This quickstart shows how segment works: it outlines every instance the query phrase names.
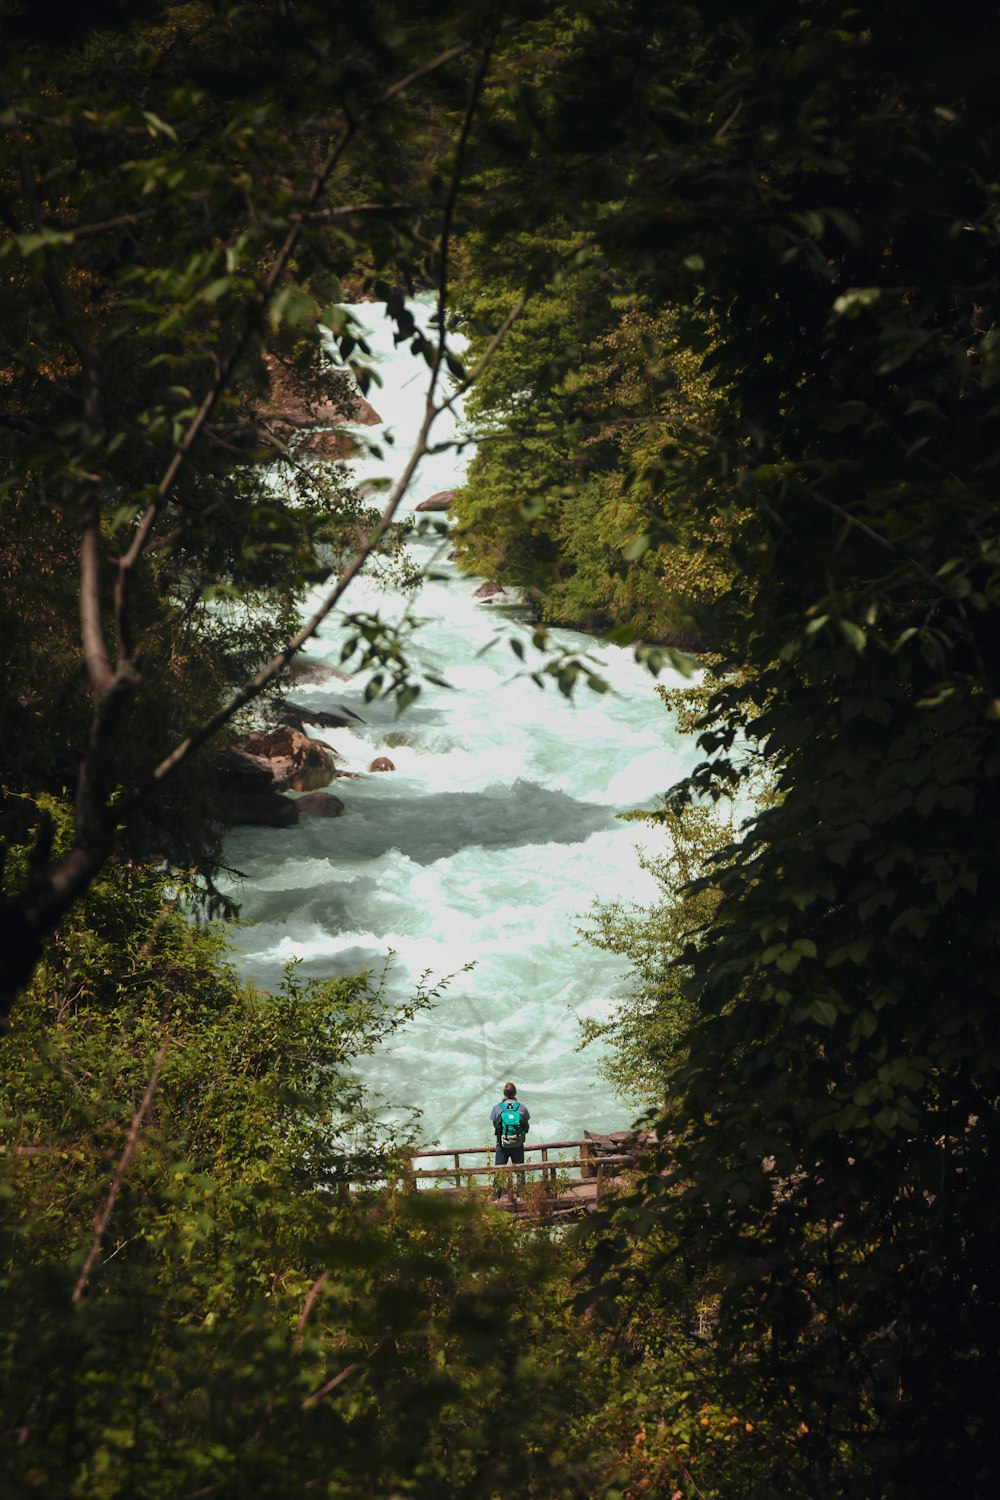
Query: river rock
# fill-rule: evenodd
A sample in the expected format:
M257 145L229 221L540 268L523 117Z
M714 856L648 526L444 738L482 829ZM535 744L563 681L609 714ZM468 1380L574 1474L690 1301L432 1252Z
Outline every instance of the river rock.
M488 600L507 595L503 587L493 580L482 583L474 592L473 597L479 599Z
M230 746L215 759L220 779L230 803L233 823L279 827L291 826L297 823L299 815L295 801L281 795L277 788L270 767L256 758Z
M280 828L297 825L299 818L299 811L296 801L272 790L256 794L241 794L237 804L235 820L236 824L276 827Z
M328 461L350 459L357 453L357 443L350 433L341 428L332 428L307 432L295 443L295 453L298 458L306 457Z
M312 792L295 800L291 805L296 806L300 814L315 818L334 818L342 816L346 811L345 805L338 796L324 792Z
M270 771L276 790L312 791L327 785L336 777L335 752L322 741L311 739L295 728L283 726L275 729L258 731L247 736L239 747L245 755L251 756Z
M269 399L264 414L274 424L297 429L327 427L347 423L369 426L378 424L383 420L368 401L352 388L349 378L341 372L329 371L328 382L336 393L332 398L317 389L308 375L289 370L273 357L265 357L270 383Z
M313 660L299 651L284 668L284 674L301 681L326 681L332 678L342 681L349 681L349 674L338 667L327 662Z
M395 770L395 764L387 757L381 756L373 760L369 767L369 772L389 772Z
M438 492L418 503L415 508L415 512L447 512L454 501L454 493L451 489Z
M297 455L330 460L340 460L352 457L359 445L344 424L371 426L383 421L378 412L353 387L349 378L341 371L300 372L286 367L273 357L266 357L270 386L268 396L257 405L257 425L266 443L268 429L286 443L293 439Z

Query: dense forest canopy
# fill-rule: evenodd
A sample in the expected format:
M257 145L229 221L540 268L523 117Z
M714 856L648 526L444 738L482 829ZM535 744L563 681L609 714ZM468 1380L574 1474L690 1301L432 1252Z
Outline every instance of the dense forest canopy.
M992 1495L997 1476L988 1437L998 1370L997 1100L1000 533L995 502L998 364L996 21L892 0L867 14L835 3L490 5L309 4L109 3L94 7L3 6L0 335L0 854L3 1266L3 1454L11 1492L86 1495L851 1496ZM392 567L405 481L376 502L272 420L276 390L293 388L311 412L369 389L368 351L349 306L379 299L427 380L426 449L440 407L465 388L479 448L454 509L459 565L521 589L539 621L607 631L653 667L697 651L705 676L680 707L705 758L656 814L673 838L657 909L597 913L596 938L634 957L635 993L606 1029L622 1089L650 1103L658 1144L627 1193L575 1235L512 1229L483 1207L340 1191L345 1177L390 1170L394 1151L350 1065L434 995L395 1009L372 974L261 993L231 969L216 899L227 807L214 755L318 623L300 623L306 591L322 582L330 611L361 567ZM367 664L404 708L419 685L390 633L367 621ZM754 793L757 812L731 834L704 810ZM419 289L435 299L431 335L415 326L406 298ZM445 346L449 327L466 335L464 365ZM567 694L586 673L552 662Z

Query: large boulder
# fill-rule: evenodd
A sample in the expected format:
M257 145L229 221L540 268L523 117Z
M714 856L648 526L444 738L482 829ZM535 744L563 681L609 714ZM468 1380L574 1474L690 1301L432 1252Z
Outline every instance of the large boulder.
M325 792L312 792L297 799L292 805L297 807L299 813L308 817L319 818L334 818L342 816L346 811L345 805L339 797Z
M297 680L322 682L332 678L343 681L349 681L349 675L338 667L327 662L313 660L302 652L297 652L284 669L284 673Z
M491 600L500 597L506 597L506 592L500 584L493 580L482 583L474 592L473 597L478 599Z
M322 741L311 739L298 730L289 726L282 726L276 729L258 731L247 736L241 744L240 749L270 771L276 790L312 791L328 785L337 775L335 752Z
M329 461L350 459L356 455L358 446L351 434L342 428L327 428L303 433L295 445L295 453L298 458L307 457Z
M345 424L371 426L383 421L377 411L352 386L349 377L338 371L313 373L296 371L269 355L266 359L270 383L269 395L258 404L258 430L266 443L268 431L287 444L293 440L297 455L332 460L351 458L358 445Z
M340 372L330 372L329 381L337 393L334 399L325 398L322 392L315 389L308 377L285 367L274 357L266 357L270 381L269 399L264 415L272 424L293 429L327 427L347 423L370 426L378 424L383 420L370 403L351 387L348 378Z
M454 501L454 493L451 489L438 492L418 503L415 508L415 512L447 512Z

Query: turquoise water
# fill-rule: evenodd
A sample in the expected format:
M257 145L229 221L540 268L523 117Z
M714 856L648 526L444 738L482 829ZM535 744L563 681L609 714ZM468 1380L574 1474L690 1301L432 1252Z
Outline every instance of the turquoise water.
M424 536L410 543L414 564L438 574L405 601L358 580L344 604L351 610L374 609L398 619L406 605L424 621L414 639L415 660L453 685L452 691L427 685L416 705L397 721L393 706L363 704L364 679L344 683L332 674L295 686L294 701L319 709L347 705L365 721L349 730L316 731L344 757L345 768L364 772L375 755L390 755L397 770L336 783L348 812L336 821L306 820L292 829L239 828L228 836L228 858L248 877L238 888L246 926L238 934L245 972L273 984L287 959L298 957L309 975L341 974L380 964L394 949L391 988L403 995L423 972L455 976L431 1012L418 1017L375 1057L361 1063L366 1076L385 1101L386 1118L423 1110L425 1142L475 1146L489 1137L488 1113L508 1077L531 1109L535 1140L625 1126L630 1113L597 1074L595 1049L577 1052L579 1017L605 1014L626 981L622 962L580 941L576 929L596 899L652 901L653 883L637 866L636 845L655 845L655 829L617 820L616 813L649 803L693 764L694 747L677 733L648 676L625 651L564 630L553 641L593 655L613 690L601 698L581 688L572 704L523 675L507 639L518 633L535 657L517 602L496 606L473 599L478 580L459 576L439 540ZM385 330L379 330L385 386L371 398L397 436L388 463L365 462L362 474L400 468L423 407L423 387L408 354L391 353ZM404 508L460 479L468 451L437 453L422 466ZM339 661L344 626L332 617L308 652L310 661L331 670ZM377 329L380 308L362 309ZM396 733L406 744L385 744Z

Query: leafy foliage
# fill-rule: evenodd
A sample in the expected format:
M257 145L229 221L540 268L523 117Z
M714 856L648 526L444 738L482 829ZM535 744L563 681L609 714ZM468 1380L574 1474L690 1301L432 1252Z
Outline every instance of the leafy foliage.
M718 915L690 948L692 1026L686 1064L666 1077L664 1176L651 1175L622 1225L661 1222L669 1234L657 1267L683 1254L711 1268L719 1290L718 1355L746 1400L786 1411L804 1430L802 1487L813 1494L908 1494L918 1487L988 1494L996 1475L984 1444L993 1374L996 1268L990 1168L996 1154L995 853L986 831L995 816L996 518L991 470L995 416L995 192L977 165L996 155L996 117L978 58L989 34L959 30L945 56L911 10L891 6L861 21L824 6L807 18L789 6L720 21L675 101L687 131L649 158L645 204L621 238L661 235L664 297L684 283L712 304L720 333L709 363L723 392L711 446L676 466L692 510L751 513L733 557L746 579L720 612L723 682L701 724L706 761L678 796L728 794L743 776L733 750L747 740L776 768L776 795L709 877L722 894Z
M710 544L672 503L661 454L667 434L687 451L711 419L712 398L699 356L679 344L671 312L650 313L640 292L623 290L607 262L577 247L583 236L566 234L546 242L555 270L546 293L530 306L478 385L469 403L478 444L466 484L456 497L458 552L463 566L520 588L543 621L615 628L623 640L638 636L688 646L701 642L703 627L696 622L729 581L724 546ZM513 271L482 266L468 253L458 297L476 349L490 328L490 309L501 305ZM516 243L508 248L513 265L526 250Z
M633 1104L660 1105L665 1077L675 1065L696 1014L685 986L687 974L683 960L696 933L711 921L720 895L712 885L709 868L712 856L727 843L733 832L708 809L696 806L677 812L665 807L653 813L623 815L655 824L666 852L641 852L639 865L655 877L663 895L651 910L616 900L597 903L580 934L596 947L627 957L630 969L630 988L605 1021L586 1019L581 1023L581 1045L599 1041L609 1049L600 1067L620 1097ZM706 878L695 896L688 890L703 873Z

